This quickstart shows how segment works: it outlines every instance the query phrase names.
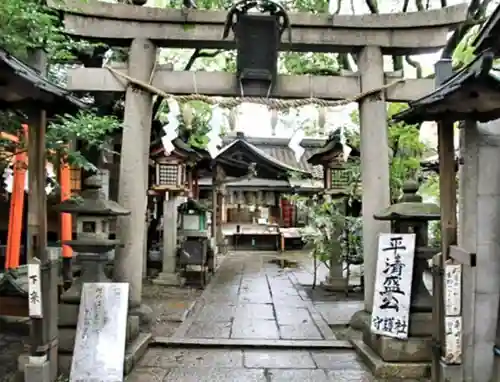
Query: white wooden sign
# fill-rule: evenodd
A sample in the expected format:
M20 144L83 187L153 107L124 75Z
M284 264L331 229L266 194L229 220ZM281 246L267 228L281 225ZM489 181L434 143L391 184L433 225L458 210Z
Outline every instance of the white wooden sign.
M123 382L123 371L125 351L129 283L85 283L83 286L79 312L76 337L70 377L70 382L87 382L91 381L108 382Z
M415 247L415 234L402 234L384 233L379 235L378 252L371 327L373 333L400 339L408 338L411 290Z
M28 265L28 289L29 297L28 295L29 303L29 316L32 318L43 318L42 297L41 278L40 263L38 259L33 259Z
M445 316L457 316L461 315L461 305L462 283L462 265L455 265L447 264L445 266L444 277L445 289L444 287L445 295Z
M444 357L447 364L462 364L462 316L457 316L455 317L445 317L445 355Z

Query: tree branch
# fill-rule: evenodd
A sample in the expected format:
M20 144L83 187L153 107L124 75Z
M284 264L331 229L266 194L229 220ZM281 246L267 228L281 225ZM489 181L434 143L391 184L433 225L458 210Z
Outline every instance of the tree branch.
M454 51L460 42L473 26L483 21L485 14L486 8L491 0L485 0L481 2L481 0L472 0L468 8L467 15L467 20L460 26L456 28L451 37L448 41L441 54L441 58L446 59L451 59ZM446 3L445 0L441 0L443 4L443 1Z
M415 68L416 72L417 78L422 78L423 76L423 72L421 64L417 61L412 59L411 56L407 55L409 56L405 56L405 60L408 64L414 68Z
M197 59L203 57L212 58L223 52L223 50L218 50L210 52L204 51L200 49L196 49L193 53L184 67L184 71L189 71L192 67ZM153 106L153 118L156 116L162 103L164 98L158 95Z

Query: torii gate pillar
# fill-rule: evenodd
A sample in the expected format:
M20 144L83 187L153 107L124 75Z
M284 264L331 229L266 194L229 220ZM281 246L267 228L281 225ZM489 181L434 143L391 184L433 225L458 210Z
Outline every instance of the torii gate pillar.
M141 305L143 263L144 259L145 231L145 221L147 202L148 176L148 163L152 116L153 98L152 94L129 84L126 89L124 122L121 147L118 201L125 208L131 211L130 216L119 218L117 226L117 237L124 247L118 248L114 266L114 281L130 283L129 306L132 311L138 309ZM128 64L128 75L148 83L156 60L156 47L151 41L137 38L133 40L129 51Z
M384 206L390 205L389 160L389 154L386 104L383 95L376 95L372 97L367 97L359 102L360 129L361 141L361 163L363 234L364 273L365 287L364 291L365 311L372 312L377 258L378 236L380 232L390 232L390 223L386 222L376 221L373 216ZM368 46L362 49L358 57L358 63L361 80L361 91L365 92L374 89L381 88L384 84L383 57L380 47Z

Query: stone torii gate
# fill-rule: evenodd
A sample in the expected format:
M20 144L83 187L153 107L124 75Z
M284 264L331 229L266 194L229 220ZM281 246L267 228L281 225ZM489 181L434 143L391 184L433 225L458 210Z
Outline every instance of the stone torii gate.
M394 73L383 73L383 55L406 55L426 53L438 50L445 45L449 30L465 20L467 8L465 4L437 10L411 13L368 15L314 15L306 13L289 13L293 33L291 43L284 35L279 50L310 52L349 52L357 55L358 72L342 76L301 76L279 75L268 97L272 98L293 99L313 97L326 100L352 99L361 93L379 89L393 81ZM156 47L222 49L236 49L236 41L222 38L227 12L221 11L163 9L93 1L86 4L78 0L59 1L51 0L51 5L63 11L65 31L72 36L102 41L112 46L130 47L127 76L150 84L166 93L178 95L201 94L209 96L241 97L242 93L239 81L234 74L219 72L192 72L172 71L156 66ZM124 129L120 173L120 204L132 212L120 225L119 236L125 245L115 263L122 280L130 283L131 306L139 306L141 299L141 288L147 181L148 151L151 125L152 94L139 90L105 68L78 68L70 71L68 86L71 91L106 92L126 92ZM375 221L372 216L390 203L389 184L389 153L387 131L386 101L406 102L418 99L434 88L434 79L406 79L382 92L382 96L366 97L359 101L361 132L362 203L365 263L365 309L370 313L372 309L374 279L377 256L376 251L379 232L389 232L388 223ZM245 91L245 96L266 97L265 89L253 88Z

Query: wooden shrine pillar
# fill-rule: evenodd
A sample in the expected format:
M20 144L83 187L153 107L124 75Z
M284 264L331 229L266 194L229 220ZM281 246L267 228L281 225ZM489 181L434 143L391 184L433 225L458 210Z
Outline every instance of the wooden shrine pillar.
M114 268L114 280L120 282L126 282L130 284L129 301L129 307L133 309L141 305L142 282L144 251L146 240L144 228L146 224L145 218L147 203L149 147L150 141L153 99L152 94L129 84L126 90L124 124L121 149L119 185L119 195L118 200L121 206L131 211L130 216L118 218L117 227L117 237L123 246L118 248ZM156 59L156 47L152 42L146 39L134 39L131 44L128 61L128 75L136 79L149 83Z
M362 99L359 103L361 146L362 211L363 219L363 242L365 286L364 297L366 311L372 311L377 258L378 236L380 232L390 232L390 223L386 222L376 221L373 216L379 212L380 208L390 205L389 164L389 153L386 105L383 95L375 95ZM361 92L384 87L383 57L381 49L375 46L368 46L362 49L358 57L358 65L361 76Z
M222 168L218 165L216 165L213 170L212 187L212 242L217 254L220 250L220 249L223 244L222 219L222 209L224 206L224 186L225 174Z

